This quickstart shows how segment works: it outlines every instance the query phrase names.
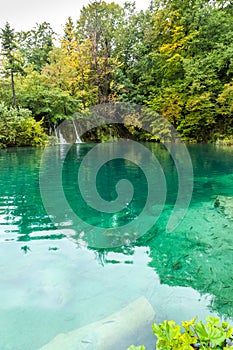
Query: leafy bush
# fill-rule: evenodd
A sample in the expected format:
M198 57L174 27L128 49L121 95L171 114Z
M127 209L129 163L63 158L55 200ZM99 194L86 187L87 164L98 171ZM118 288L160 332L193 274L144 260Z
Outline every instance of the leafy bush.
M182 328L173 321L172 320L168 321L166 320L158 325L154 323L152 326L154 334L157 338L156 349L159 350L200 350L198 349L207 350L226 350L233 347L233 327L230 326L228 322L224 322L220 323L219 319L215 317L206 317L206 325L201 321L197 322L197 318L187 321L182 321ZM133 345L126 350L145 350L145 347L141 346L137 347Z
M231 137L225 137L221 139L217 139L216 144L220 146L232 146L233 144L233 136Z
M42 123L44 121L37 122L32 116L30 111L26 109L21 108L17 109L10 107L11 108L6 107L4 103L0 103L0 147L25 146L35 146L44 145L47 141L47 136L43 128Z

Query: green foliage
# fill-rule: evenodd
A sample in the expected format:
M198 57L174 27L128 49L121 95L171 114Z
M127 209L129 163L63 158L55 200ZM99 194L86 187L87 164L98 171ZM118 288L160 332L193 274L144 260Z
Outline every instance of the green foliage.
M55 46L53 42L54 33L49 23L38 24L30 31L17 33L7 24L0 32L2 50L0 67L1 71L0 100L9 106L15 105L17 95L17 105L31 110L33 117L37 120L44 118L44 124L47 128L61 119L66 119L75 112L84 111L94 105L105 102L127 102L149 106L156 115L162 115L161 122L155 117L145 121L154 136L140 129L133 120L129 129L134 139L155 141L159 139L172 140L172 131L167 122L163 123L162 118L168 120L186 142L213 142L232 139L233 131L232 106L233 96L233 33L232 6L229 1L184 0L152 1L149 10L138 12L134 3L126 2L122 7L114 2L94 1L82 8L77 24L69 17L64 28L64 34L60 41L60 47ZM97 139L106 139L97 135Z
M15 73L19 72L22 73L23 71L23 60L20 54L18 46L19 46L14 29L9 26L11 25L7 22L4 28L1 29L0 35L2 50L2 55L5 56L6 60L2 71L9 74L9 71L13 71Z
M67 115L71 114L77 111L77 109L79 106L80 102L77 98L72 96L66 91L65 91L58 87L60 86L55 84L50 77L45 74L41 74L28 68L27 75L23 81L19 79L16 81L16 85L18 93L18 103L24 108L30 109L34 117L39 120L44 116L44 121L48 126L50 122L51 123L55 123L60 119L65 119Z
M182 328L173 321L165 321L159 325L155 324L152 325L153 331L157 338L156 348L159 350L175 350L202 349L204 350L233 348L233 328L226 322L220 323L219 319L214 317L206 317L206 325L201 321L197 321L197 317L189 321L182 321Z
M233 329L228 322L222 322L216 317L207 316L205 325L202 321L197 321L197 317L188 321L182 321L182 327L171 320L166 320L159 324L153 323L152 328L154 333L157 338L156 347L157 350L199 350L197 349L206 350L226 350L230 348L233 349ZM145 350L144 346L137 347L132 345L126 350Z
M47 141L47 137L43 128L42 123L44 121L36 122L35 119L31 116L31 112L29 110L20 108L16 109L11 107L9 108L4 105L4 103L0 103L0 147L25 146L36 146L45 145Z
M119 66L118 57L114 53L116 45L116 41L124 16L123 9L117 4L113 2L109 3L109 4L104 1L99 2L95 1L82 8L80 17L77 23L77 38L82 44L86 41L90 41L90 55L92 59L90 63L91 77L97 89L97 103L108 102L113 92L112 87L115 69Z
M16 37L14 29L10 27L8 21L3 29L1 29L0 35L2 50L2 54L4 58L4 62L2 72L0 72L0 74L2 73L6 76L10 76L11 80L11 86L13 101L13 106L16 107L16 97L14 77L16 73L22 73L23 71L22 65L23 65L22 59L20 54L19 53L17 45Z
M48 61L49 53L53 47L53 38L54 32L51 27L49 23L43 22L42 24L38 24L31 30L26 32L22 32L18 33L18 39L20 46L20 51L24 59L27 64L33 64L36 71L40 72L42 68Z
M2 30L1 28L1 33L0 37L2 42L3 54L6 55L9 59L10 61L12 58L12 53L14 49L16 49L17 46L16 46L14 29L11 28L9 23L7 22L4 28Z
M222 139L218 139L216 140L216 144L222 146L232 146L233 144L233 137L229 138L230 137L223 137Z
M174 0L167 2L161 2L154 9L153 17L155 25L150 34L147 40L151 41L152 49L150 54L155 62L150 72L154 75L155 70L161 74L156 74L156 81L151 89L151 93L147 101L148 105L154 110L160 113L176 127L184 140L195 142L215 141L218 133L223 134L229 132L229 126L231 118L231 113L229 99L231 93L229 85L232 77L232 24L230 7L214 3L195 0L191 2Z

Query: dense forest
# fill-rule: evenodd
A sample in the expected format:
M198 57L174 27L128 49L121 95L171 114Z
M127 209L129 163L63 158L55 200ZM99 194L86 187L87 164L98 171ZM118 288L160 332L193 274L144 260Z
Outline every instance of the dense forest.
M113 2L95 1L82 8L79 18L75 24L70 16L64 26L64 33L59 38L48 23L37 24L31 30L18 32L8 23L0 30L1 50L0 73L0 146L37 145L45 143L51 130L65 119L69 118L76 112L82 112L94 105L111 102L127 102L145 106L167 119L187 142L214 142L218 140L231 140L233 133L233 8L231 0L153 0L147 11L137 11L134 2L126 2L123 7ZM150 140L150 135L141 131L136 133L135 128L131 128L129 133L141 140ZM149 123L153 129L153 116Z

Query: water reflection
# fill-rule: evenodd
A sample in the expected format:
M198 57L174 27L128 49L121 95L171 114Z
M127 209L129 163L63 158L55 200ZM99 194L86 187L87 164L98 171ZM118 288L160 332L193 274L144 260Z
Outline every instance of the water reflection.
M232 152L205 145L194 145L189 147L194 167L195 179L192 203L186 217L176 230L170 234L165 233L166 225L173 209L177 191L177 176L173 162L166 151L161 145L147 144L161 162L167 181L168 193L164 210L158 222L149 232L138 240L133 238L134 232L126 232L120 247L105 249L92 249L87 232L81 227L76 227L70 219L70 214L61 207L59 217L51 219L44 209L39 190L39 172L42 149L15 149L0 151L1 170L0 175L0 271L0 326L3 331L0 341L0 349L5 350L36 350L59 333L69 331L102 318L126 305L143 294L155 308L157 322L166 318L172 318L178 321L198 315L203 319L211 310L227 318L233 314L231 266L233 251L231 236L233 227L232 220L214 207L214 201L217 195L233 196ZM80 213L84 219L95 226L106 227L104 239L111 242L113 238L111 228L121 226L127 220L135 219L145 203L147 184L142 172L132 164L121 161L107 163L98 175L97 186L102 196L107 200L114 199L115 194L114 185L123 175L134 182L135 196L122 212L111 215L100 214L85 207L77 187L77 173L81 159L94 145L83 144L72 147L67 157L63 146L51 148L53 155L51 162L51 177L47 177L48 191L51 195L51 207L60 204L55 192L52 174L54 170L54 165L64 159L63 179L66 195L73 209ZM147 334L147 347L153 348L154 337ZM145 220L156 215L156 207L152 207ZM56 219L59 224L62 228L56 227Z

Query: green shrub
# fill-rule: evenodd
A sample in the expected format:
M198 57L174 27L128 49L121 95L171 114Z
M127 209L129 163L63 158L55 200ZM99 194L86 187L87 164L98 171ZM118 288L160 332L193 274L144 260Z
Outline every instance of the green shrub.
M197 318L187 321L182 321L182 328L173 321L165 321L159 324L153 324L152 326L154 334L157 338L156 349L161 350L222 350L233 349L233 329L228 322L223 322L221 323L219 319L215 317L206 317L206 325L201 321L197 321ZM145 350L145 347L141 346L137 347L133 345L126 350Z
M225 137L221 139L217 139L216 144L222 146L232 146L233 144L233 136L229 137Z
M30 111L26 109L20 108L18 109L10 107L11 108L6 107L4 103L0 103L0 147L27 146L34 146L45 145L47 141L47 136L43 128L42 124L42 120L38 122L33 118Z

